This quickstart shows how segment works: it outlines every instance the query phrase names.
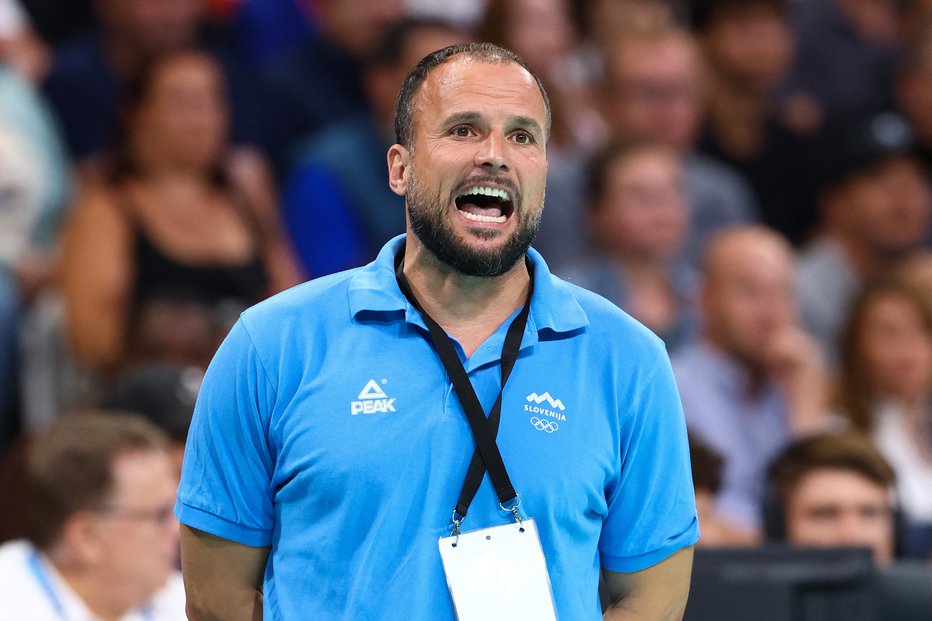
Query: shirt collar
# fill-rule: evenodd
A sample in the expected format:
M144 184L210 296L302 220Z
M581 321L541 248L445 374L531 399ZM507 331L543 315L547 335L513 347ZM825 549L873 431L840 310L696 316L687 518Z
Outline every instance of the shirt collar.
M405 234L392 239L383 247L374 261L356 271L351 278L348 291L351 315L356 319L365 320L366 313L386 314L403 313L406 321L424 327L419 314L406 300L395 279L394 260L405 244ZM532 248L528 250L528 256L534 267L534 287L527 330L537 334L545 330L560 334L578 330L589 325L588 317L568 285L552 275L542 256Z
M48 586L51 590L51 594L43 592L43 596L56 598L54 602L48 602L55 607L60 607L60 612L66 621L100 621L99 617L95 615L57 570L53 563L43 554L35 550L40 568L39 571L43 572L48 581Z

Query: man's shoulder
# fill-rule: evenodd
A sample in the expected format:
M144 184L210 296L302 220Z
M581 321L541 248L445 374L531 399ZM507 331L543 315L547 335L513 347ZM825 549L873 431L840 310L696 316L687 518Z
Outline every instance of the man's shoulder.
M663 343L654 333L604 296L555 276L551 276L554 287L558 294L573 297L588 320L588 329L594 337L606 340L614 346L620 346L632 351L643 349L653 351L665 350Z

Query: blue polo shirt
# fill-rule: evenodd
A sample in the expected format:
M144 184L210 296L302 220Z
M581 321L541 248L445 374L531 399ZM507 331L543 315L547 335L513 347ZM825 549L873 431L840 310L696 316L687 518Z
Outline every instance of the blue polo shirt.
M452 621L454 617L437 547L437 538L450 535L451 515L475 446L466 419L421 318L396 286L393 261L404 242L403 235L386 244L373 264L299 285L246 311L221 347L205 376L188 441L175 515L186 525L250 546L272 546L264 582L265 619ZM699 539L683 415L664 346L655 336L606 300L552 276L538 253L528 253L535 266L535 287L518 361L505 389L498 443L525 515L537 521L560 619L601 619L597 590L599 566L618 572L638 571L655 564ZM500 387L499 360L509 320L467 359L458 351L483 406L488 412ZM508 523L486 476L463 526L464 531Z

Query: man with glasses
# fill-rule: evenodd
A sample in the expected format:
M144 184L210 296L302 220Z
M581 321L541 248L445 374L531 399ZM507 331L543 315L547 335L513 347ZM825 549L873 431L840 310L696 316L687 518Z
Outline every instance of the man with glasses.
M0 621L180 621L185 619L183 587L177 569L178 525L171 512L178 478L169 454L167 438L154 425L134 415L97 412L64 416L35 439L29 449L26 464L27 492L23 509L28 532L25 539L8 542L0 547Z

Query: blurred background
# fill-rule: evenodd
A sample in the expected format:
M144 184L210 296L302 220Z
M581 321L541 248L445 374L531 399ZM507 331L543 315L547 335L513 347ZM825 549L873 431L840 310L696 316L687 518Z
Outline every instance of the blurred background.
M756 619L910 619L903 604L932 619L932 3L928 0L10 0L0 0L0 476L13 507L31 438L75 411L107 408L144 414L181 446L202 370L244 308L297 283L367 263L387 240L404 231L404 203L387 187L385 154L393 139L394 100L403 77L425 54L455 42L492 41L517 51L542 78L554 105L545 214L535 245L555 274L604 295L653 330L670 350L691 434L702 537L690 619L743 619L740 605L703 608L701 593L740 593L727 576L764 576L750 593L777 593ZM26 536L14 511L0 528L0 541ZM824 604L799 603L799 593L829 592L851 594ZM859 557L832 549L850 546L867 550ZM805 569L787 579L786 566Z

